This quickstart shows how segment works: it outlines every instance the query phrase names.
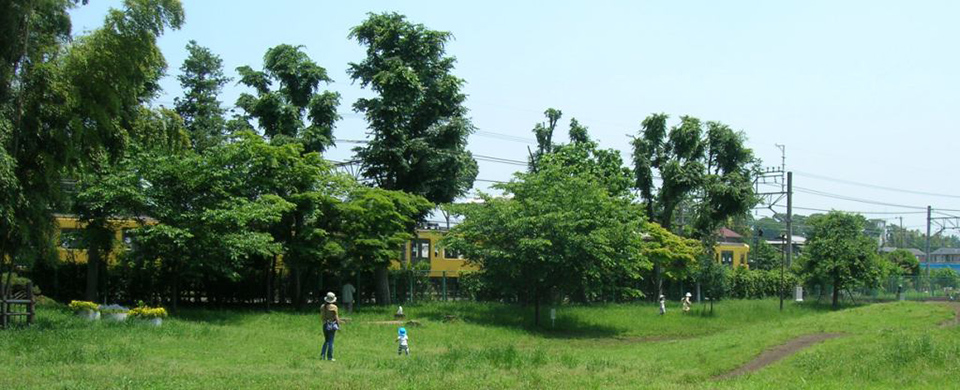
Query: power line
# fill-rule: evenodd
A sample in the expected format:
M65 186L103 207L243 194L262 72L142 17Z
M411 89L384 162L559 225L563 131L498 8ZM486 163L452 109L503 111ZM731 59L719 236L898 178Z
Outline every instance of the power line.
M834 178L826 176L795 171L794 173L802 176L845 184L890 191L906 193L919 195L932 196L960 199L960 195L943 194L923 191L919 191L883 186L859 182L843 179Z
M840 211L848 213L858 214L881 215L896 215L919 214L925 214L925 212L918 211L914 212L907 212L885 211L856 211L836 209L824 209L804 207L797 206L793 206L794 209L809 211L827 212L836 211ZM783 205L774 205L774 207L783 208L787 207Z
M869 204L910 209L922 210L926 210L926 207L903 205L885 202L871 200L859 198L836 194L811 189L797 186L793 187L800 192L819 196L855 202Z

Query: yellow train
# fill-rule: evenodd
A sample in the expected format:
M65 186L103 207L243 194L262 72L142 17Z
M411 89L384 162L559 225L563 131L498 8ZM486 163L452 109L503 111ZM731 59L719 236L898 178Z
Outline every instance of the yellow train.
M749 268L748 259L750 246L744 242L743 237L739 234L727 228L721 228L718 232L718 241L713 247L717 262L728 266Z
M405 246L405 252L406 265L399 260L395 260L392 265L393 269L411 268L422 262L429 262L429 277L458 277L461 271L475 271L479 268L465 260L462 255L448 248L440 248L439 243L446 231L445 229L437 228L433 229L418 229L415 238Z
M405 247L405 254L406 264L401 264L401 260L394 260L393 269L405 269L422 262L429 262L429 277L458 277L461 271L473 271L478 269L471 265L459 254L452 250L439 247L439 241L447 231L439 229L418 229L415 239L411 240ZM65 263L86 264L88 259L87 251L83 243L82 231L84 227L82 222L74 216L59 213L55 218L58 230L56 235L57 249L60 260ZM115 231L115 238L118 245L114 245L115 251L111 253L108 259L108 263L114 263L119 252L127 249L131 243L128 231L140 226L141 222L133 219L117 219L110 221ZM144 222L148 224L156 222L147 218ZM277 264L278 268L282 268L282 259Z
M63 262L67 263L86 264L88 260L87 250L82 235L82 230L85 226L77 217L64 214L54 215L57 226L55 237L59 259ZM140 221L133 219L114 219L109 221L114 230L114 234L116 242L114 246L115 250L108 256L108 263L114 263L119 252L129 247L131 243L128 231L140 226ZM155 223L151 220L146 219L145 223Z

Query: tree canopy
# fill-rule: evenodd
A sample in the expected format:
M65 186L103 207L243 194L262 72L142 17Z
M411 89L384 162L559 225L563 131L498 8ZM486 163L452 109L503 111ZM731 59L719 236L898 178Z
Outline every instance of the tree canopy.
M866 220L863 216L836 211L816 217L809 220L812 229L805 252L801 259L801 275L810 283L827 283L833 286L832 303L834 308L838 308L840 292L845 289L861 286L870 287L876 286L884 273L884 266L877 252L877 243L863 232Z
M666 114L653 114L644 119L638 136L632 140L635 178L635 186L639 191L649 217L666 228L675 230L675 211L687 199L696 198L698 201L690 227L682 226L680 230L688 229L694 237L703 237L711 234L730 217L744 214L757 203L752 186L752 170L756 161L751 150L745 146L745 136L718 122L702 123L698 118L681 115L679 124L668 127ZM653 181L657 175L663 182L658 188Z

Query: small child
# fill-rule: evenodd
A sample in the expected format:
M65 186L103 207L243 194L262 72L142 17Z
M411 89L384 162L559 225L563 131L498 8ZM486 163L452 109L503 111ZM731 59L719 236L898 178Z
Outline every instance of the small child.
M691 303L691 293L687 292L685 296L681 299L682 305L682 309L683 313L687 313L690 311Z
M659 313L660 315L664 315L666 311L665 304L665 296L661 294L660 296L659 294L659 306L660 304Z
M398 352L398 356L404 353L409 357L408 337L405 328L401 327L398 331L398 336L397 340L399 343Z

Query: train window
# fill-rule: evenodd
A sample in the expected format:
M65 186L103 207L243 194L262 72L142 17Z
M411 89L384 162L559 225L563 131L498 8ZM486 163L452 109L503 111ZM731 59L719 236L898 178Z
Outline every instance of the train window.
M60 247L67 249L86 249L85 241L82 230L78 229L69 228L65 229L60 229L59 242Z
M430 257L430 240L426 239L417 239L411 241L411 256L413 261L415 262L419 260L428 260Z
M450 248L445 248L444 251L444 257L447 259L458 259L462 257L462 255L460 252Z
M721 254L721 263L725 265L732 265L734 256L733 251L722 251Z

